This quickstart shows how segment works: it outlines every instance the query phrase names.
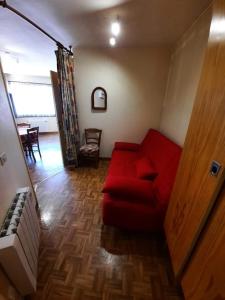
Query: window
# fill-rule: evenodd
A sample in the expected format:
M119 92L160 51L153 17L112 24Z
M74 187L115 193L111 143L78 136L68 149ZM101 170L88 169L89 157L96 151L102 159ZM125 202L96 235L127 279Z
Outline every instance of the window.
M14 112L16 117L28 117L55 116L55 109L52 91L52 86L49 84L29 83L10 81L9 84L9 91L11 95L12 104Z

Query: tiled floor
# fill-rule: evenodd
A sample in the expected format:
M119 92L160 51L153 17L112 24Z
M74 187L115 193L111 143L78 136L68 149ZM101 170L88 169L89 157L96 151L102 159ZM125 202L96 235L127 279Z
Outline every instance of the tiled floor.
M89 300L93 299L116 300L177 300L182 298L174 280L165 242L163 235L126 232L111 228L102 226L101 211L101 203L102 197L101 190L107 170L108 162L100 161L99 169L81 168L73 170L63 170L59 173L43 181L38 185L37 194L40 206L42 230L39 265L38 286L36 294L28 298L34 300ZM40 165L37 164L37 175L35 166L32 173L35 179L42 178ZM43 170L44 174L48 173L45 166Z

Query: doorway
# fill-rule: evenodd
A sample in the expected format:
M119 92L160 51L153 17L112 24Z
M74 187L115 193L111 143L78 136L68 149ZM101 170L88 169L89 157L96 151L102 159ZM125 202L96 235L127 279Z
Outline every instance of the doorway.
M50 76L38 76L5 74L6 81L8 90L10 103L21 142L23 147L25 160L30 173L31 179L34 186L39 184L48 178L58 173L64 169L59 133L55 103ZM32 129L36 128L38 131L34 133L37 135L38 140L36 143L30 142L33 133ZM37 142L39 145L40 152L38 151ZM28 147L28 141L31 148Z

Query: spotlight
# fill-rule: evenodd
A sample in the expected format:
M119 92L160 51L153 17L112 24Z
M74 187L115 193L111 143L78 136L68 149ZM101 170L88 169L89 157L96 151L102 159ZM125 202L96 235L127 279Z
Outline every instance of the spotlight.
M109 40L109 44L113 47L116 45L116 41L115 37L111 37Z
M120 32L120 25L119 21L116 21L112 23L111 27L111 31L114 36L118 36Z

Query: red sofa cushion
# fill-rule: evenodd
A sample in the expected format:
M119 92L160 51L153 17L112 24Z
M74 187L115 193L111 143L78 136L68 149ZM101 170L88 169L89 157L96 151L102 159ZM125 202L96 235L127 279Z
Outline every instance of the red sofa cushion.
M154 180L158 173L155 169L153 165L148 158L144 157L142 157L135 162L136 168L136 174L138 178L143 179L147 179Z
M172 158L171 156L170 162L169 160L167 164L166 163L165 170L159 174L153 182L155 194L157 198L157 202L161 205L168 205L169 200L171 192L172 192L173 184L175 180L177 170L179 163L180 155L176 155Z
M159 132L153 129L150 129L146 135L142 143L141 142L140 150L139 152L141 156L144 156L150 159L150 161L154 163L155 168L159 174L167 172L171 173L170 172L170 167L168 170L168 165L172 165L172 160L176 157L179 159L181 152L181 147L176 144L165 136ZM177 166L174 167L177 168Z
M142 180L134 178L130 178L119 176L108 176L102 191L104 193L108 193L112 195L117 196L124 197L125 201L142 203L146 203L154 205L154 199L155 199L153 191L153 186L151 181L147 180Z
M138 151L140 147L140 145L135 143L120 142L116 142L114 148L114 150L130 151Z

